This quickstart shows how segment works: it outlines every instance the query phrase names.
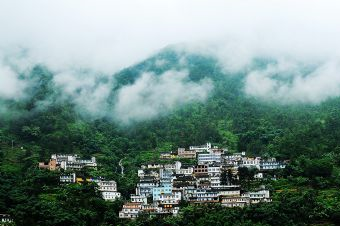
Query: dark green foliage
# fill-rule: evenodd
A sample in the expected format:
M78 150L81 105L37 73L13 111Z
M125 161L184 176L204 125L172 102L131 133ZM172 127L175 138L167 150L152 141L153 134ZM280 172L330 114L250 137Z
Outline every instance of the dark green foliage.
M241 226L252 225L309 225L315 223L324 223L332 226L332 220L330 217L334 218L333 223L336 223L337 215L337 210L333 209L325 209L320 202L317 201L318 193L312 190L305 190L307 191L295 192L285 192L278 195L277 199L273 202L254 205L244 208L224 208L219 205L197 206L190 206L184 207L180 217L152 218L154 219L141 218L136 221L129 224L129 226L142 225L146 225L175 226L179 225L184 226L202 226L207 225L226 226L239 225Z

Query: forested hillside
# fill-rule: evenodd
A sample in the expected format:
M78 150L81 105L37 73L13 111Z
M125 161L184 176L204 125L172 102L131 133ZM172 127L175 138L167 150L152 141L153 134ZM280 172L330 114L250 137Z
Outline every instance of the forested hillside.
M236 74L225 72L219 63L212 57L167 49L134 66L127 68L112 76L112 80L107 81L99 76L98 83L113 84L106 111L116 104L118 89L133 84L146 72L160 76L168 71L187 71L189 81L211 83L209 95L205 101L192 101L162 112L156 117L133 121L123 122L114 116L115 112L103 114L89 114L68 98L63 98L63 90L55 86L52 72L42 65L38 65L22 76L32 84L25 92L29 94L24 100L0 100L1 105L6 106L5 110L0 111L0 212L7 212L11 214L18 225L169 225L209 225L213 222L217 225L226 225L225 222L233 222L237 225L298 225L324 223L335 224L339 223L340 215L339 189L340 185L340 98L330 99L320 104L311 105L303 104L279 104L247 96L244 92L244 77L249 70L275 63L275 61L264 59L256 60L250 68ZM101 175L117 181L118 189L126 199L133 189L137 178L136 169L141 163L157 159L160 152L173 150L195 144L202 144L207 142L228 147L230 151L244 151L250 154L276 157L280 159L289 159L290 163L280 179L269 184L273 190L282 189L299 189L296 193L284 192L275 195L273 203L261 206L242 209L221 209L217 207L185 207L184 216L177 218L153 219L139 219L133 222L119 220L117 214L122 204L121 200L112 203L104 202L91 184L83 185L58 186L58 172L41 171L37 167L38 161L47 161L52 153L76 153L84 157L96 156L101 167L97 172L83 172L94 176ZM121 176L118 162L122 159L125 170L125 177Z

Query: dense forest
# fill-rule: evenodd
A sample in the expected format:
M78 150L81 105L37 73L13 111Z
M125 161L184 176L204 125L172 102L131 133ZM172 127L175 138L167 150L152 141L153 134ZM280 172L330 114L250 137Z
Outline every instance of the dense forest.
M62 91L53 85L53 73L42 65L37 65L23 77L35 84L26 90L30 95L23 100L0 100L1 105L6 106L6 110L0 112L0 213L10 213L17 225L164 225L340 225L340 98L330 99L318 105L296 104L279 104L254 98L246 95L243 91L244 76L250 68L236 74L225 73L218 62L212 57L185 53L167 48L154 56L134 66L127 68L112 76L115 82L99 80L97 82L112 82L112 88L108 104L115 105L116 90L125 85L132 84L146 71L159 75L169 70L187 70L191 81L212 81L213 87L206 101L189 103L150 119L123 124L109 115L93 116L81 110L70 100L60 98ZM124 201L133 190L137 179L136 169L141 164L158 158L158 153L207 142L226 147L231 151L244 151L251 155L270 156L291 161L278 180L266 182L273 193L273 202L251 206L242 209L236 208L231 209L218 206L193 206L183 203L183 210L178 217L150 218L143 216L134 221L130 221L118 219L118 213ZM105 202L97 192L94 184L59 185L58 172L43 171L37 168L38 161L47 161L52 153L76 153L84 157L96 156L100 165L99 170L82 173L116 180L123 198L114 202ZM265 67L274 61L259 59L253 63L252 68ZM122 159L125 170L125 177L121 176L118 162ZM161 60L167 60L165 65L156 65ZM181 63L185 59L186 64Z

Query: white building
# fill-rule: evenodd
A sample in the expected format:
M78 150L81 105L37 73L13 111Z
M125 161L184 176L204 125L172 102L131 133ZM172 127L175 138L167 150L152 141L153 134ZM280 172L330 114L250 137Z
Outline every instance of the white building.
M169 194L161 194L158 196L158 200L154 200L154 201L158 201L162 204L178 204L181 199L181 192L177 191L173 191Z
M194 193L188 195L188 199L190 202L197 203L215 203L219 202L219 196L218 192L214 191L210 191L205 189L196 189L194 192Z
M142 204L141 203L137 203L129 202L131 203L126 203L124 204L122 209L119 213L119 218L137 218L139 214L140 213L142 208Z
M247 192L241 195L242 197L249 198L251 204L255 204L261 202L271 202L270 195L270 194L269 190L258 190L260 191L252 192Z
M211 143L207 143L206 145L195 146L191 146L190 145L189 150L194 150L198 153L199 152L210 152L211 146L212 148Z
M56 160L57 164L61 165L61 162L75 162L77 158L78 158L80 157L76 154L53 154L51 155L51 159L52 159Z
M96 168L97 166L96 159L97 158L93 157L90 159L81 159L78 155L74 154L52 154L51 156L51 160L55 160L57 165L61 168L65 170L79 170L85 167L89 167Z
M224 156L225 160L232 161L238 161L243 160L241 159L245 156L245 152L240 152L242 153L233 153L232 155L228 155Z
M138 176L139 178L150 177L159 178L160 174L159 176L159 170L157 169L139 169L138 172Z
M235 188L227 189L223 189L218 191L218 194L221 196L240 196L241 192L239 187L233 187Z
M140 203L147 204L147 198L146 196L131 194L130 196L131 202L136 203Z
M255 168L260 169L260 165L261 159L260 157L252 158L251 158L246 157L242 158L242 164L241 162L240 166L250 168Z
M184 168L185 167L176 170L176 174L187 175L192 175L194 170L195 169L191 166L192 167L188 167Z
M198 154L198 163L199 165L208 164L217 163L221 163L222 159L221 154L219 153L202 153Z
M152 195L152 189L159 186L158 185L159 183L155 180L150 178L146 178L137 183L136 190L136 194L138 195L147 196L147 197Z
M220 176L221 172L221 165L217 164L212 164L208 166L208 175L213 176Z
M182 164L181 163L180 161L176 161L175 163L171 164L165 164L164 167L165 170L170 170L174 171L180 169Z
M221 198L221 205L225 207L244 207L250 204L250 202L249 198L245 197L237 196L226 196Z
M75 183L76 181L76 173L68 173L60 175L59 179L61 183Z
M210 179L211 188L218 187L221 185L220 177L218 176L211 176Z
M121 197L121 193L119 192L117 192L117 186L116 182L112 180L113 181L98 181L97 183L99 188L98 189L102 194L103 199L108 201L112 201L116 199Z
M276 161L276 159L274 158L273 158L266 160L262 160L260 163L260 169L263 170L269 170L284 169L286 166L286 164L282 162Z

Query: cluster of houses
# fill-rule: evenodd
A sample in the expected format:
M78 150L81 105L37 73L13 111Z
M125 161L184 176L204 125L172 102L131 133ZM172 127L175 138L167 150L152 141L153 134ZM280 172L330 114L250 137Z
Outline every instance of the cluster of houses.
M97 168L96 158L91 156L91 159L81 159L78 155L74 154L52 154L49 162L41 162L37 165L40 169L55 170L60 170L62 171L59 178L60 183L64 184L75 183L93 182L98 185L98 190L101 192L103 199L110 201L114 200L117 198L121 197L121 193L117 191L117 183L112 180L105 180L102 178L86 178L78 176L80 170L86 168L90 168L96 170Z
M96 159L95 157L91 157L91 159L84 159L80 158L77 154L52 154L50 159L49 162L40 162L38 165L40 169L56 170L61 169L65 170L74 171L80 170L86 167L88 168L92 168L96 169L97 167Z
M285 168L286 163L277 161L273 158L269 159L263 159L259 157L254 158L246 157L244 153L239 153L229 154L227 149L221 149L208 143L206 145L198 146L192 146L187 150L180 147L176 153L165 153L161 154L161 159L174 159L173 163L162 164L158 163L153 163L142 165L138 172L139 181L136 186L135 194L130 194L130 201L125 203L122 209L119 213L119 218L135 218L142 214L155 215L174 215L178 214L180 207L180 203L184 201L194 204L200 204L219 203L223 206L228 207L242 207L255 203L271 201L269 190L262 186L253 191L244 191L239 182L239 171L240 167L257 169L254 178L258 180L262 179L265 172ZM196 159L198 164L186 164L179 161L181 159Z
M243 207L252 204L262 202L271 202L270 192L263 186L251 191L247 191L239 184L240 176L240 168L255 169L256 173L253 176L255 180L259 180L263 179L266 172L285 168L287 162L276 161L276 158L265 159L258 157L247 157L244 152L240 153L229 153L227 149L222 149L209 143L199 146L190 146L189 149L180 148L175 152L161 154L160 159L170 159L169 163L162 164L158 162L142 165L138 171L139 180L137 184L135 193L130 195L130 200L124 204L122 209L119 213L119 218L135 218L142 214L155 215L177 215L180 209L180 205L182 201L194 204L200 204L219 203L223 206L228 207ZM38 165L40 169L55 170L61 171L59 179L61 184L92 182L98 184L98 189L102 194L103 199L111 201L122 196L117 190L117 185L115 181L101 178L86 178L79 176L79 171L85 168L97 169L97 165L96 158L84 159L75 154L52 154L49 162L40 162ZM188 164L182 159L192 159L195 164Z

